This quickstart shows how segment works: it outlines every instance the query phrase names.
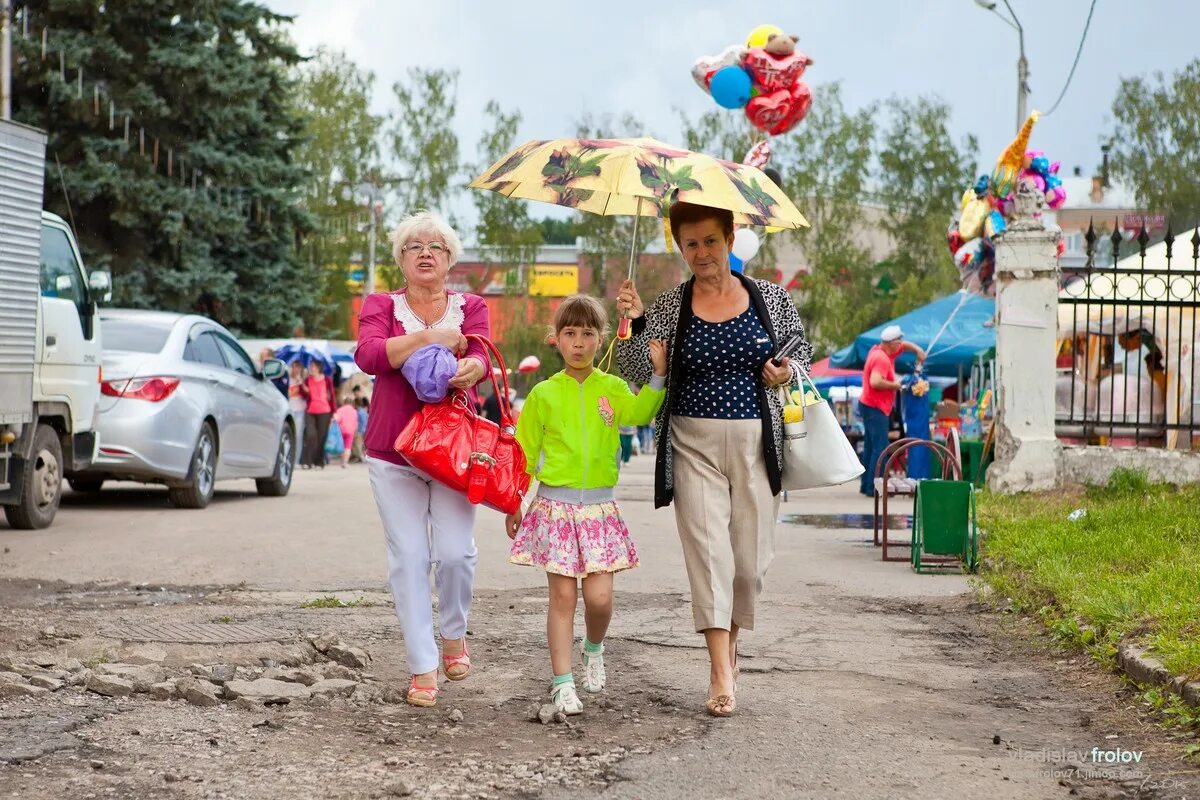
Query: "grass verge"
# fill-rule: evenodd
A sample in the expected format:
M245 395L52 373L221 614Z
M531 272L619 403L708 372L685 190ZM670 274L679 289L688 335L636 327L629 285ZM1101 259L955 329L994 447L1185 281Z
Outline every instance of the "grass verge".
M1149 484L1143 474L1120 469L1106 486L1049 494L1009 496L979 495L979 526L987 533L980 543L985 565L980 577L1023 611L1038 614L1055 634L1088 650L1098 660L1111 666L1121 641L1138 641L1175 674L1200 681L1200 488ZM1067 518L1077 508L1087 513L1074 521Z

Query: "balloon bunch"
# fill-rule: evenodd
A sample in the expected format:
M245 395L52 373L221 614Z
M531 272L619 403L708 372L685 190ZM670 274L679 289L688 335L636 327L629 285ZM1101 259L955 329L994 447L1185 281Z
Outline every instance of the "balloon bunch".
M990 296L994 295L995 240L1003 236L1015 212L1015 191L1019 183L1029 184L1037 191L1044 193L1047 205L1055 210L1066 202L1066 193L1058 176L1059 162L1051 163L1042 151L1027 150L1028 140L1039 115L1035 110L1025 122L1018 134L998 160L991 175L982 175L962 196L959 213L952 220L947 233L947 243L960 273L963 288L969 292Z
M799 37L787 35L775 25L760 25L751 32L744 45L732 45L716 56L698 58L691 70L697 84L724 109L744 109L747 117L756 128L771 135L783 134L795 127L806 115L812 103L812 94L809 86L802 80L803 72L814 61L795 47Z
M1032 150L1025 153L1025 165L1020 174L1020 178L1032 181L1039 191L1045 192L1047 205L1052 209L1060 208L1066 202L1066 192L1058 175L1061 162L1055 162L1051 163L1042 150Z

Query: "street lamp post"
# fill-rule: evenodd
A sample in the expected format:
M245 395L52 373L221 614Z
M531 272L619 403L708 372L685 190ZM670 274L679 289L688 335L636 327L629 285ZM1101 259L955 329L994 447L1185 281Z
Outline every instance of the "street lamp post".
M379 219L382 209L382 203L380 199L384 190L376 179L358 184L355 188L356 192L366 196L368 201L368 253L365 278L362 293L364 299L374 291L375 282L377 233Z
M1023 29L1008 0L1002 0L1011 18L1005 16L998 11L996 0L975 0L976 4L985 10L993 12L1003 21L1018 32L1019 47L1017 99L1017 110L1016 129L1019 131L1027 116L1027 101L1029 92L1028 79L1029 72L1027 59L1025 54Z

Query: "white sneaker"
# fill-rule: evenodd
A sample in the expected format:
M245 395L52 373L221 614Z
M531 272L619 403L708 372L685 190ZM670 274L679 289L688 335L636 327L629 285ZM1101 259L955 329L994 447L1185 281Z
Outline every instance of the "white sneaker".
M583 713L583 704L577 694L574 683L564 683L552 688L552 702L564 715L578 715Z
M598 693L604 689L606 681L606 674L603 656L604 648L602 644L600 651L593 654L583 651L582 656L582 661L584 668L583 689L590 693Z

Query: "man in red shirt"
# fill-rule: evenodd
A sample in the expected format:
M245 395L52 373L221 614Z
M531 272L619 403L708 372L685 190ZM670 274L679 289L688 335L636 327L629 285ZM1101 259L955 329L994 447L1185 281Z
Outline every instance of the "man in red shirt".
M864 366L859 408L864 427L863 463L865 470L861 479L860 492L867 496L873 496L877 461L888 444L889 419L901 384L896 380L895 361L904 350L915 352L919 366L926 358L925 350L912 343L903 341L903 333L898 325L889 325L881 332L881 343L870 350Z

